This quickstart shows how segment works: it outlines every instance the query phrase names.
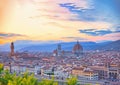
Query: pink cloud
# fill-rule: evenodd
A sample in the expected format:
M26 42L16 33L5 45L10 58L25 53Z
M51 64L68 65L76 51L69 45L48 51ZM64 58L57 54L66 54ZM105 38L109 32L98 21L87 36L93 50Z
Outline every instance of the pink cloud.
M120 33L111 33L113 34L109 34L102 36L94 36L88 37L90 41L98 41L111 40L120 40Z
M72 13L67 9L62 7L61 8L59 4L66 3L74 3L75 6L81 8L85 9L89 8L88 0L32 0L33 3L36 7L39 12L39 16L41 16L41 15L44 16L48 16L49 18L60 19L64 19L62 20L67 19L68 20L72 18L76 18L77 16L77 15ZM37 16L38 18L38 15L36 15ZM24 1L26 0L22 0Z

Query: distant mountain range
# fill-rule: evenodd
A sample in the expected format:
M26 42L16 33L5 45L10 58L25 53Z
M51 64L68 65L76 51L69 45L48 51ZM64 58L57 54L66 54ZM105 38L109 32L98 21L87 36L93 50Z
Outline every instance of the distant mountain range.
M15 50L18 51L43 51L41 52L46 51L44 52L48 51L46 52L51 52L57 48L58 43L24 43L24 44L21 42L22 43L18 42L20 43L15 42ZM83 47L84 50L116 50L120 51L120 40L116 40L118 41L110 41L97 43L95 42L80 42L80 43ZM63 50L71 51L73 47L76 43L77 42L64 42L60 43L61 45ZM10 46L9 48L10 44L3 44L5 45L0 45L0 51L10 51Z
M107 44L97 48L97 49L102 50L113 50L120 51L120 40L116 40L118 41L111 42Z
M28 51L26 50L33 51L52 51L56 49L58 44L59 43L54 43L56 44L50 44L40 45L36 45L30 46L20 49L21 50ZM71 51L73 47L76 43L77 42L63 42L65 43L60 43L62 48L62 50ZM91 49L97 44L93 42L81 42L80 44L82 45L84 49ZM91 46L92 48L90 48Z

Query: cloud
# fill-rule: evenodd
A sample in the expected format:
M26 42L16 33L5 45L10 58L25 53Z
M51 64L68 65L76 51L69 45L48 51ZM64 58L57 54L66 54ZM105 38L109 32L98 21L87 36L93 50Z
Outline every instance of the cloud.
M114 30L120 30L120 24L116 24L113 26Z
M21 39L25 40L29 38L27 35L20 34L12 33L6 33L0 32L0 44L2 44L15 41L17 40L21 40Z
M69 20L78 21L96 21L97 20L96 17L97 12L96 14L95 11L93 3L94 3L93 0L83 0L85 1L81 0L82 2L86 3L86 6L84 3L83 7L82 5L78 5L75 3L74 2L70 3L64 3L58 4L62 7L67 9L72 13L77 15L74 17L77 17Z
M67 7L73 9L89 9L90 8L92 4L91 3L92 0L62 0L64 1L60 2L61 4L60 5L64 7Z
M79 30L80 33L84 33L88 35L95 36L101 36L113 33L120 33L120 31L116 31L108 30L102 30L90 29L87 29L83 30Z
M84 40L84 38L78 37L61 37L64 39L73 39L78 40L76 39L80 40L78 39L83 40Z
M38 10L40 14L35 16L31 17L34 18L37 16L37 19L39 17L40 19L41 16L46 17L44 16L48 17L47 16L50 18L57 19L62 20L60 19L64 20L68 20L73 19L77 17L75 13L73 13L69 10L61 6L62 4L71 6L74 5L76 6L76 9L81 9L79 8L85 9L89 8L89 2L87 2L91 0L49 0L51 1L47 0L39 0L41 1L37 0L33 0L34 2L34 4Z
M0 33L0 37L2 38L6 38L17 37L26 37L26 35L19 34L11 33Z
M86 39L93 40L91 39L98 40L103 40L103 37L104 35L113 34L114 28L115 30L119 29L119 25L118 27L115 26L116 22L119 24L119 17L116 18L116 13L113 8L114 8L112 3L110 2L114 0L11 0L9 4L3 3L6 4L2 6L3 9L0 13L5 16L5 17L7 19L3 28L0 28L0 31L3 32L8 32L8 34L2 34L0 37L3 41L8 40L19 40L24 38L33 40L44 40L42 41L49 40L62 40L67 41L81 38ZM13 32L16 34L22 33L26 35L30 36L30 38L25 38L27 37L23 36L11 34ZM84 30L87 28L95 28L95 31L94 29ZM3 23L3 19L2 15L0 19ZM103 28L113 28L109 30L106 29L106 30ZM77 30L82 30L83 33ZM61 37L64 37L64 39L61 39ZM8 19L6 16L10 16L9 17ZM6 0L1 0L4 1L8 1ZM68 37L68 36L72 36L73 37ZM7 6L8 7L5 7L3 6ZM11 10L7 9L10 8ZM4 11L5 13L5 14L3 13ZM112 33L111 31L112 29Z
M78 17L71 20L75 20L90 21L104 21L109 22L113 21L115 23L119 22L120 20L118 17L119 17L119 14L117 9L119 9L119 5L117 8L116 5L115 0L110 0L112 1L107 0L79 0L77 5L77 3L73 2L75 1L77 0L75 0L72 2L70 3L68 2L59 4L60 6L67 9L72 13L78 15L75 17ZM85 4L83 5L79 4L80 1L81 1ZM103 11L103 9L105 10L107 11ZM120 3L119 1L118 3Z
M61 39L65 40L63 39L67 40L66 39L69 41L74 41L78 40L83 41L90 41L86 38L85 38L77 36L74 36L70 37L62 37Z

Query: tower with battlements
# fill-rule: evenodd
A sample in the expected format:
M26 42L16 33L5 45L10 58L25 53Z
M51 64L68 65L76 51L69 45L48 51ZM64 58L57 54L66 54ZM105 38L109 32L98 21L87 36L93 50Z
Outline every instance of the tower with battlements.
M10 56L14 56L14 44L15 43L11 42L10 48L11 52L10 50Z

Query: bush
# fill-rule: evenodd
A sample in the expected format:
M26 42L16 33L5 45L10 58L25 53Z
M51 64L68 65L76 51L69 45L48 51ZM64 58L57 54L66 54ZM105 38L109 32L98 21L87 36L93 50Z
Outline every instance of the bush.
M67 81L67 85L77 85L77 78L75 77L71 77L73 78L68 78Z

